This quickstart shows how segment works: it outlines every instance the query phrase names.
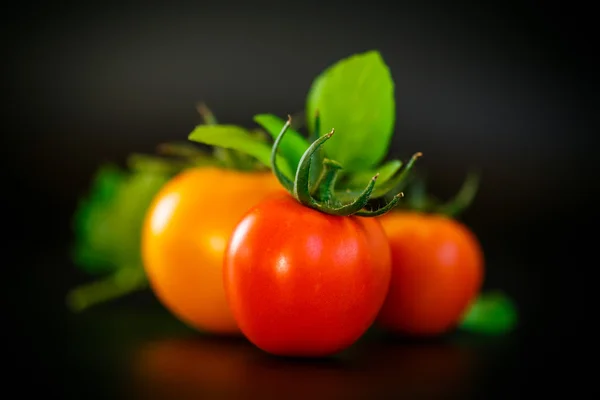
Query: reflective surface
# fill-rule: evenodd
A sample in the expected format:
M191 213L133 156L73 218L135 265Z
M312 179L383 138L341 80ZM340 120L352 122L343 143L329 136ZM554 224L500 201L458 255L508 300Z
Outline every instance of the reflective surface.
M418 341L391 337L374 330L369 331L356 345L338 356L327 359L301 359L274 357L259 350L244 339L215 338L189 330L157 306L115 305L96 309L72 318L72 367L77 370L76 375L89 380L89 384L82 384L81 377L64 387L63 391L104 398L120 397L142 399L237 398L247 399L262 398L389 398L427 398L431 399L472 398L486 392L488 383L498 379L508 381L505 375L490 380L489 372L504 360L511 360L517 348L514 335L499 338L484 338L458 332L439 339Z
M452 394L465 395L470 388L477 359L475 352L466 348L445 344L430 344L418 346L411 346L396 344L366 346L352 357L327 361L289 360L274 358L259 352L244 343L228 343L216 340L197 338L157 340L140 347L132 359L132 371L134 375L135 393L144 398L150 394L168 398L175 393L179 396L221 395L239 398L256 398L281 396L285 398L346 398L355 396L366 398L372 395L392 395L402 396L425 395L429 398L445 398Z
M90 278L73 276L61 247L50 250L22 254L21 260L31 267L25 277L6 288L16 329L7 329L8 366L19 377L11 382L21 394L37 393L42 388L47 395L79 399L166 399L291 398L326 399L349 398L504 399L517 397L532 390L539 394L554 391L556 387L567 385L565 355L574 354L577 342L569 341L575 332L566 324L568 299L555 297L552 303L537 279L538 274L513 259L494 258L489 260L490 279L504 282L517 301L521 321L516 331L504 337L487 337L459 331L435 340L412 340L386 335L372 329L352 348L332 359L304 360L274 357L262 352L243 339L221 339L203 335L185 326L165 310L148 290L75 314L68 313L64 301L65 293L73 284ZM499 276L502 265L509 265L514 268ZM582 387L569 385L571 391Z

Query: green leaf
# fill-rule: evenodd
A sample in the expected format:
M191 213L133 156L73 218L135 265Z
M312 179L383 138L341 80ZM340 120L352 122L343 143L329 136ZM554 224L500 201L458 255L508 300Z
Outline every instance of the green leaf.
M269 168L271 167L270 163L271 147L267 144L258 140L247 130L241 127L233 125L198 125L188 136L189 140L217 147L234 150L252 156ZM283 157L278 157L277 161L280 168L290 179L293 177L289 164Z
M96 172L92 180L90 189L88 193L80 198L73 216L73 226L75 241L72 251L75 264L79 267L91 273L102 273L107 272L113 269L111 263L104 256L102 251L96 251L97 246L93 244L96 239L92 231L96 221L100 219L101 210L109 208L110 203L118 191L121 184L126 177L126 173L113 164L107 164L101 166Z
M375 174L379 173L375 188L381 186L391 179L398 170L402 167L403 163L399 160L392 160L377 168L365 170L350 174L345 180L344 185L345 187L354 188L363 188Z
M337 132L323 149L327 157L339 162L346 170L356 171L375 167L384 159L388 151L395 124L395 104L394 83L389 69L378 51L374 50L353 55L338 62L324 71L314 80L307 97L306 110L308 128L313 130L316 111L321 119L319 137L333 129Z
M296 131L290 127L286 132L285 135L280 144L279 150L288 163L291 168L295 171L302 156L309 146L307 140ZM254 121L260 125L275 139L276 139L286 122L282 119L272 114L259 114L254 117Z
M492 292L482 293L470 307L463 318L460 324L460 328L469 331L497 335L506 333L512 330L516 326L518 318L515 303L505 294L497 290Z
M309 138L311 142L330 131L332 127L327 128L327 126L323 126L322 115L320 111L320 103L323 96L327 75L335 65L335 64L326 69L314 79L307 95L305 109L307 110L305 115L309 134ZM319 114L319 120L318 128L316 123L317 118L317 114ZM319 133L314 131L318 129ZM344 62L342 60L338 62Z
M80 268L91 274L98 275L116 271L121 268L134 266L141 269L140 243L141 231L146 211L155 195L173 174L164 171L152 170L121 170L111 165L100 167L94 179L89 193L82 198L74 214L74 230L73 261Z

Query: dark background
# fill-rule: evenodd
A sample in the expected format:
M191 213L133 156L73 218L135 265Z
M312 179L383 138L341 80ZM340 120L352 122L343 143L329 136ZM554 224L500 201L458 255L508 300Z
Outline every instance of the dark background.
M418 150L424 153L419 165L428 171L431 192L447 198L457 190L469 168L478 166L483 174L479 195L463 218L480 237L488 258L486 288L504 288L520 305L521 324L503 355L489 356L483 373L472 386L476 394L517 394L526 387L541 389L554 377L557 386L567 380L564 358L586 347L584 317L588 294L582 287L594 264L585 261L597 210L591 195L596 179L593 161L597 117L596 43L591 11L575 1L561 7L527 2L495 2L477 6L448 2L333 3L287 2L267 4L218 1L177 4L63 5L39 3L2 11L3 87L3 181L2 202L5 214L5 306L11 321L8 342L11 369L60 394L95 393L117 386L113 354L134 347L148 337L168 336L154 319L176 325L166 314L154 315L160 308L150 294L141 295L76 318L67 314L63 301L67 289L87 279L69 262L70 219L78 197L85 192L96 167L107 160L122 163L130 152L152 151L159 142L184 139L199 120L194 104L205 100L222 122L252 126L252 116L265 111L283 116L303 109L305 96L313 78L328 65L355 52L380 49L396 81L397 121L390 157L406 158ZM273 379L293 379L293 372Z

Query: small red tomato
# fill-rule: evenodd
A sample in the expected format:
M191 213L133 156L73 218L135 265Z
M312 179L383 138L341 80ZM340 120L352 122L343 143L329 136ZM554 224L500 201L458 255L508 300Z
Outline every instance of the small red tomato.
M304 206L287 194L263 201L249 211L237 226L228 244L224 261L224 285L230 308L241 330L250 342L265 351L275 355L317 357L332 355L349 347L372 325L387 293L391 274L390 249L384 232L377 218L329 215Z
M389 239L392 255L392 276L388 295L377 319L378 324L390 331L411 335L421 335L426 336L442 334L455 327L471 302L476 296L481 288L484 272L484 261L482 249L475 235L463 224L451 218L436 214L423 214L415 212L389 212L379 218Z

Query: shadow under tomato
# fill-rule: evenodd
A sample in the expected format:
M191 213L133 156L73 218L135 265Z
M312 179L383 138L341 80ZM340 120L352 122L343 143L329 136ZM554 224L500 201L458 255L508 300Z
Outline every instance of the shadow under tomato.
M263 352L243 339L225 339L197 336L199 337L166 339L148 343L139 349L133 358L132 369L136 398L162 398L175 399L198 398L240 398L244 399L267 398L305 399L309 398L369 398L392 395L406 397L446 398L450 395L466 394L470 386L476 353L467 347L444 341L408 342L400 340L378 339L361 342L339 356L328 359L304 359L276 357Z

